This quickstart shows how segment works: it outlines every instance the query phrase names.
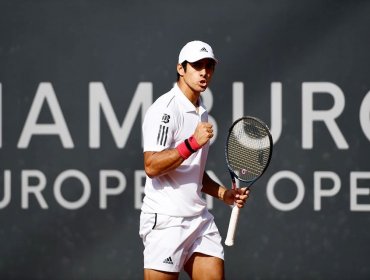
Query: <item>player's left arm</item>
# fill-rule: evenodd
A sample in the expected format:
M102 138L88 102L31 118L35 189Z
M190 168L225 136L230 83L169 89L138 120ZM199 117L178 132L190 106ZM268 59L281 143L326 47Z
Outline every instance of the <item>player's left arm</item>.
M250 190L246 190L246 188L242 188L234 190L226 188L226 187L219 184L212 179L210 177L205 171L204 173L202 183L203 187L202 188L202 192L224 201L226 204L231 205L235 203L240 208L244 207L244 204L249 196Z

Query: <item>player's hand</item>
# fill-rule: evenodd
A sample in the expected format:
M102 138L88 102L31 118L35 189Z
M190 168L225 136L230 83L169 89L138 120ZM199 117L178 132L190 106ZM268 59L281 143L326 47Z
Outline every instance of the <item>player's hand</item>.
M243 209L244 205L250 194L250 189L246 188L238 188L234 190L230 189L228 189L225 193L223 199L225 202L226 203L230 205L234 204L238 207Z
M204 122L200 122L197 126L193 135L198 144L201 146L205 145L214 135L213 132L213 128L211 123Z

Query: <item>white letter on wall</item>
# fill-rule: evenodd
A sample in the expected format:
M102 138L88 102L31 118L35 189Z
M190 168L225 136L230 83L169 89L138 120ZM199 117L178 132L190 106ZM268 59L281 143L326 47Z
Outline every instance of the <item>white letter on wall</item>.
M11 171L9 170L4 170L4 183L3 181L4 187L4 195L2 200L0 200L0 209L2 209L6 207L10 202L11 198Z
M208 87L202 94L202 100L204 103L205 107L206 107L208 112L210 112L212 108L213 104L213 95L210 89ZM208 121L213 125L213 131L214 135L211 140L210 142L211 146L213 143L217 138L218 132L218 128L217 123L213 116L212 117L209 113L208 117Z
M64 148L73 148L74 146L61 109L53 89L51 83L44 82L39 85L38 89L27 118L18 143L18 148L27 148L31 139L32 135L59 135L61 141ZM48 104L54 123L50 124L36 124L43 105L44 101Z
M121 193L125 190L126 186L126 179L124 175L121 171L115 170L101 170L100 173L100 198L99 202L101 210L102 209L106 209L107 207L107 196L110 195L117 195ZM117 186L108 188L108 179L109 177L118 179L118 184Z
M351 211L370 211L370 204L359 204L357 200L358 196L365 196L363 195L369 196L370 194L370 183L368 188L359 188L357 184L358 179L369 179L369 183L370 181L370 172L351 172L350 175L350 207Z
M343 93L339 87L332 83L326 82L307 82L302 84L302 147L306 149L313 149L313 125L314 121L323 121L326 125L338 148L341 149L348 149L348 144L338 127L335 120L343 111L345 104L345 98ZM329 94L333 97L334 103L333 107L329 110L314 110L313 105L314 94Z
M135 190L134 201L135 209L140 209L142 206L143 194L144 196L145 183L146 175L144 170L136 170L134 176L134 182Z
M321 197L331 197L335 195L339 192L341 185L340 179L338 175L336 173L327 171L318 171L314 172L314 210L317 211L321 210ZM321 189L322 185L321 183L322 179L331 179L334 183L332 188L328 189Z
M115 114L112 106L103 84L100 82L91 82L89 86L90 90L89 95L89 148L100 148L100 130L101 126L100 121L101 117L100 112L100 108L106 118L109 127L113 135L116 144L118 148L124 148L126 144L127 140L135 121L141 106L141 124L147 110L152 103L152 83L144 82L139 83L122 125L120 125Z
M273 139L274 144L277 144L276 143L280 137L282 130L282 87L281 83L277 82L275 82L271 84L271 132Z
M21 203L22 209L28 209L29 205L29 194L32 192L39 203L41 207L41 208L45 209L49 208L44 198L41 193L45 188L46 186L46 177L41 171L37 170L23 170L21 174L21 180L22 198ZM38 179L38 184L36 185L30 185L29 178L33 177Z
M370 141L370 90L366 95L362 102L360 109L360 123L363 131L368 140Z
M244 84L241 82L234 82L232 86L233 87L232 94L232 120L234 121L244 116Z
M293 210L298 207L301 203L304 197L305 190L303 182L299 176L293 172L289 171L280 171L272 176L269 181L267 187L267 195L268 199L273 206L277 209L283 211L288 211ZM291 202L287 203L283 203L276 198L274 191L275 185L280 179L291 179L295 184L297 188L297 195L295 199Z
M72 210L80 208L85 205L89 198L91 193L91 186L87 176L78 170L67 170L58 175L54 183L54 195L58 203L62 206L67 209L72 209ZM77 200L73 202L68 201L62 196L61 189L62 185L65 180L71 177L78 179L82 184L83 189L83 193L81 197ZM69 187L75 187L74 185Z

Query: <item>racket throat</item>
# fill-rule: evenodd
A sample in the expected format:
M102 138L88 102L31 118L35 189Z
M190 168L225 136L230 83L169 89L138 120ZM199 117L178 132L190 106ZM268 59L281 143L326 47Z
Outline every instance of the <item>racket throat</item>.
M237 189L237 184L236 183L235 176L229 169L229 171L231 178L232 184L232 188L233 190Z

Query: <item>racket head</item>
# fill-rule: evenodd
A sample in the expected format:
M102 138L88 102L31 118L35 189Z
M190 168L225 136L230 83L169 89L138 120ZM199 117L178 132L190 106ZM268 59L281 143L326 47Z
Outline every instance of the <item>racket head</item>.
M259 178L265 171L270 163L273 147L273 140L268 126L258 118L249 116L245 116L238 119L230 127L225 147L225 153L227 165L231 175L241 181L246 182L251 184Z

